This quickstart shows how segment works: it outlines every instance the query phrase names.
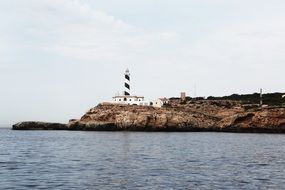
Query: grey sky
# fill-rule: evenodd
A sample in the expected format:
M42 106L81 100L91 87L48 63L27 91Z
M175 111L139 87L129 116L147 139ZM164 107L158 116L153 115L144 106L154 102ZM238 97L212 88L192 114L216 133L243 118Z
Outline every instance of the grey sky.
M201 96L218 95L228 95L234 93L249 93L256 92L261 86L265 92L285 91L285 79L284 75L285 65L285 0L279 0L135 0L80 0L10 0L0 2L0 83L1 87L0 102L0 125L5 125L24 120L36 120L66 122L71 118L78 118L87 110L102 101L111 99L114 94L123 90L123 73L126 68L130 69L132 77L132 93L143 95L150 100L159 97L165 97L178 96L181 91L186 91L189 96L194 96L194 83L197 87L197 95Z

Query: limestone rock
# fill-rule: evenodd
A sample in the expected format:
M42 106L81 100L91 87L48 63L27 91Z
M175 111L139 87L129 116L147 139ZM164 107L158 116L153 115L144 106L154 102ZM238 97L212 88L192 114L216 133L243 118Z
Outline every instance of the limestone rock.
M25 122L21 122L16 124L12 126L13 130L66 130L68 129L68 125L65 124L55 123L37 122L35 121L29 121Z
M285 132L285 108L277 108L249 110L248 111L244 110L238 102L224 101L202 101L183 105L176 104L163 108L156 108L148 106L125 105L111 104L101 104L91 109L78 120L69 123L70 129L79 130L118 130L141 131L214 131L247 132Z
M285 133L285 107L274 107L247 109L243 108L239 102L233 101L197 101L193 102L188 102L181 104L178 102L172 102L166 107L160 108L156 108L149 106L125 105L113 104L100 104L88 111L79 119L71 119L68 124L36 122L24 122L13 125L13 129L18 130L25 130L30 129L35 130L39 129L44 130L83 130L106 131L193 131L206 131L229 132L260 132L281 133Z

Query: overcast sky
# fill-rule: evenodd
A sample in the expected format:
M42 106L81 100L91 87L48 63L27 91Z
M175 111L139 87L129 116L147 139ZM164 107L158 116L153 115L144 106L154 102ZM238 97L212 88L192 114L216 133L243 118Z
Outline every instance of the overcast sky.
M108 100L119 91L123 91L123 74L126 68L130 69L132 80L132 93L136 95L143 95L149 100L159 97L167 97L178 96L181 91L185 91L189 96L194 96L195 92L194 87L196 83L196 96L215 96L258 92L261 87L266 92L285 92L285 0L279 0L94 0L1 0L0 5L0 84L1 88L0 99L0 126L6 126L23 120L38 120L56 122L66 122L72 118L78 118L90 108L96 106L100 101Z

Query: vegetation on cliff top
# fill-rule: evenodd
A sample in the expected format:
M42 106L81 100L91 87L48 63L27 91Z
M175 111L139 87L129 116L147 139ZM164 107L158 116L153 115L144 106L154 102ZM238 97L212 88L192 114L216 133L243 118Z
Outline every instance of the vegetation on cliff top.
M243 104L259 104L260 102L260 94L258 93L254 93L252 94L241 94L243 95L237 94L233 94L229 96L224 96L220 97L210 96L206 98L202 97L198 97L194 98L190 97L186 97L186 101L201 100L225 100L240 101L242 105ZM285 98L282 98L282 97L285 93L281 93L277 92L275 93L271 93L263 94L262 100L264 105L274 106L278 106L285 105ZM174 97L169 99L173 100L177 100L181 98Z

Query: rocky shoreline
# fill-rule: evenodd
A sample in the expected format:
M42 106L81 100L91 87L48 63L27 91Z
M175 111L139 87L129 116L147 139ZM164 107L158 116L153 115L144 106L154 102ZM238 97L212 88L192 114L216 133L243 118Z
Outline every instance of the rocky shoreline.
M237 132L260 133L285 133L285 107L276 107L256 108L248 109L244 107L237 101L194 101L196 102L178 103L173 102L162 108L156 108L148 106L125 105L111 104L101 104L91 109L79 119L73 119L67 124L36 122L21 122L13 125L12 130L72 130L95 131L156 131L179 132Z

